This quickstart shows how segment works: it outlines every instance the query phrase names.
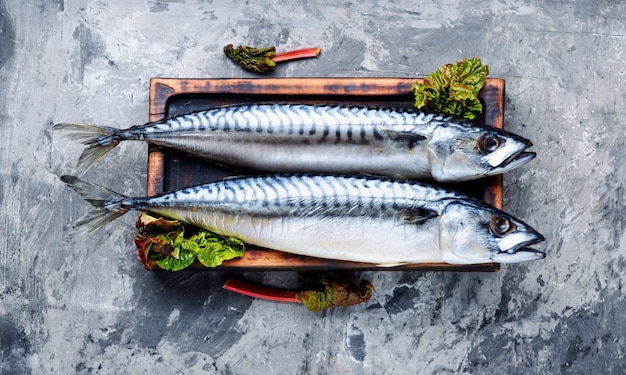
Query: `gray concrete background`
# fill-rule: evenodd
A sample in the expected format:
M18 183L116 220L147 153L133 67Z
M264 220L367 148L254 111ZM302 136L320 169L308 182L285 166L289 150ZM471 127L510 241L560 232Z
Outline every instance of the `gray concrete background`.
M371 374L484 373L533 374L578 373L618 374L626 372L626 308L622 288L626 276L624 207L626 95L626 3L619 1L430 0L426 1L236 1L154 0L34 1L0 0L0 374L98 373L219 374ZM123 127L148 120L148 83L151 77L254 77L225 60L220 49L227 43L276 46L281 50L320 45L323 54L317 59L280 65L273 77L409 77L427 74L443 64L478 55L490 68L491 76L506 79L506 128L533 139L538 159L505 177L505 209L530 223L545 235L546 260L502 267L500 273L368 272L355 275L373 281L377 291L369 303L313 314L298 305L258 301L223 291L220 286L229 275L221 272L168 274L146 272L134 257L133 217L129 214L95 235L63 243L67 227L89 208L57 178L71 170L82 147L48 131L55 121L76 121ZM135 196L146 192L146 146L126 143L85 175L87 179ZM296 281L291 272L241 275L264 284L289 287Z

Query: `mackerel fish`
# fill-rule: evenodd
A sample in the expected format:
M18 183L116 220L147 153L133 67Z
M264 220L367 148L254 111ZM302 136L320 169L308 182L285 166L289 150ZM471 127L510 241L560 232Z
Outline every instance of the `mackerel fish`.
M73 176L61 176L62 180L96 208L77 221L70 236L97 230L130 210L136 210L167 217L211 231L220 235L235 237L249 244L290 253L322 258L372 263L383 267L410 263L443 262L452 264L511 263L542 259L546 254L528 247L542 241L544 237L524 222L481 201L464 195L421 183L384 178L320 175L279 175L272 176L229 179L179 190L152 197L127 197Z
M529 140L509 132L446 115L413 110L296 104L256 104L223 107L184 115L123 129L82 124L57 123L52 129L69 131L69 137L88 145L80 156L75 173L80 176L92 165L122 141L135 140L181 151L217 163L252 170L283 173L305 172L310 173L353 174L361 173L409 179L433 179L439 182L465 181L507 172L535 158L535 153L526 151L532 144Z

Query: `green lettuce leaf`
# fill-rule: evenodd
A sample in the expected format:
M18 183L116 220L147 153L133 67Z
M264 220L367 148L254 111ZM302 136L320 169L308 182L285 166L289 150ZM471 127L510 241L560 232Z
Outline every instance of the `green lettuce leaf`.
M221 265L223 261L243 256L245 251L243 242L235 238L230 237L224 240L209 232L202 232L190 238L188 245L192 251L196 254L198 259L204 266L213 268Z
M135 242L137 249L137 256L147 269L152 269L152 264L156 263L159 267L165 270L178 271L184 269L190 265L197 259L204 265L208 267L218 267L223 261L243 256L245 249L243 242L235 238L221 238L211 232L185 225L175 220L169 220L162 218L158 218L142 213L137 221L136 226L138 233L135 238Z
M446 64L425 78L422 83L416 81L412 86L412 91L415 97L415 107L419 109L427 109L470 119L474 119L482 113L482 105L477 95L484 84L489 71L488 66L482 64L480 58L464 59L464 60L455 64Z
M181 231L172 243L172 251L168 254L156 259L156 264L162 269L170 271L179 271L186 268L191 265L196 258L196 254L185 246L187 241Z

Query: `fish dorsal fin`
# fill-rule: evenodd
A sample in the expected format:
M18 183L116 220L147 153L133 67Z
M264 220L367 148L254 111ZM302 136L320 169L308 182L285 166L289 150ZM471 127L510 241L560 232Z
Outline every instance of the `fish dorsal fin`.
M407 148L411 149L421 142L426 141L427 137L407 131L388 129L386 129L381 131L381 132L386 134L391 140L404 143L406 144Z
M400 216L403 224L414 224L419 225L424 223L429 220L439 216L436 212L425 209L417 208L416 209L412 209L401 212Z

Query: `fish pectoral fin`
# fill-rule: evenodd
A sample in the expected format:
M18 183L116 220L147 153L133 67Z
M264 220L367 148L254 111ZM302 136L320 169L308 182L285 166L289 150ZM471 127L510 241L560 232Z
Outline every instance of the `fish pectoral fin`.
M410 131L402 131L385 129L387 130L380 131L386 134L390 139L394 141L406 143L407 148L412 149L416 145L426 140L427 138L421 135L409 132Z
M408 210L401 213L402 224L422 224L429 220L434 218L439 215L435 212L424 209L416 209L412 210Z

